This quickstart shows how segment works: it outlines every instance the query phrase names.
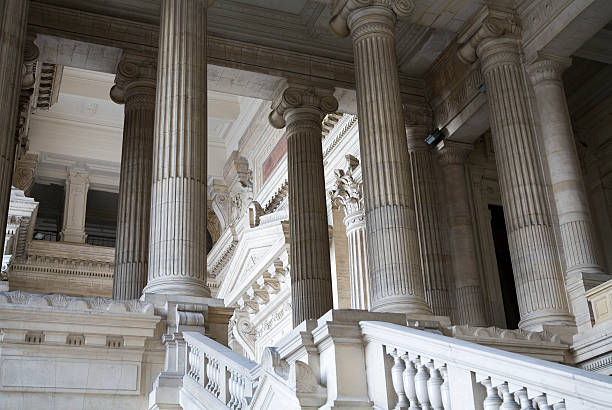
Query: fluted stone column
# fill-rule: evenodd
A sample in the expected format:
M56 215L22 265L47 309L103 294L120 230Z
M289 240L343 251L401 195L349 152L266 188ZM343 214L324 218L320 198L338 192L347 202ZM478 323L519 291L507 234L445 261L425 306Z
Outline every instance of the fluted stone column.
M337 110L338 104L331 90L298 85L290 85L274 100L269 118L271 125L277 128L286 128L288 163L291 285L293 324L294 328L306 319L317 319L333 307L332 286L328 227L322 149L322 121L324 116Z
M585 290L582 275L591 273L602 274L603 270L599 253L596 244L588 202L585 190L583 177L578 157L562 80L562 72L572 63L567 59L561 59L550 56L542 58L529 66L528 71L534 87L537 108L539 113L542 133L543 153L546 157L558 216L566 265L566 276L572 309L578 325L590 327L591 322L588 303L584 295ZM575 292L574 282L580 285L581 291ZM601 282L611 278L607 275L601 275Z
M510 20L487 17L482 26L459 52L460 58L467 62L473 61L478 55L485 81L492 133L513 269L521 318L519 326L527 330L541 330L544 325L575 325L569 313L561 269L556 249L551 216L547 206L547 196L536 144L536 137L528 106L529 97L527 91L520 56L518 29Z
M156 98L156 113L153 152L153 172L152 177L148 282L144 292L200 296L211 296L206 283L206 246L207 206L206 185L207 171L206 14L207 0L162 0Z
M149 229L151 198L151 184L154 128L155 118L155 93L156 61L147 58L124 55L117 68L116 83L111 90L111 98L117 103L125 105L119 197L115 262L115 271L113 281L113 299L139 299L147 282L149 242Z
M79 168L74 168L69 170L65 184L65 193L64 210L62 228L60 235L61 241L76 243L85 243L87 235L85 229L87 198L90 183L88 170Z
M347 154L347 166L346 170L339 169L335 170L336 182L329 194L331 199L336 206L344 211L345 215L344 222L348 239L351 303L351 308L355 309L370 310L371 303L370 283L368 265L365 214L363 207L363 198L362 183L358 181L354 174L359 164L359 159Z
M408 144L410 167L414 196L421 264L424 284L425 299L435 315L451 316L451 296L448 285L450 256L445 250L438 214L440 204L437 192L437 184L432 151L424 141L432 124L431 112L425 107L412 104L403 104L405 128Z
M455 293L459 324L467 324L475 326L487 326L486 314L481 283L476 256L476 245L470 205L470 199L465 176L465 161L472 148L471 145L449 141L445 141L439 152L439 162L443 171L448 214L449 239L455 283Z
M372 310L421 314L431 314L431 310L426 303L423 287L412 185L410 175L410 164L401 104L394 34L397 17L406 17L412 10L412 1L391 1L374 0L368 1L348 0L341 8L335 8L330 25L335 34L352 36L356 76L357 102L368 243L368 257L372 297Z
M22 66L26 36L29 1L25 0L0 0L0 148L0 243L4 244L4 240L11 189L11 184L15 154L15 129L17 122L19 96L22 82Z

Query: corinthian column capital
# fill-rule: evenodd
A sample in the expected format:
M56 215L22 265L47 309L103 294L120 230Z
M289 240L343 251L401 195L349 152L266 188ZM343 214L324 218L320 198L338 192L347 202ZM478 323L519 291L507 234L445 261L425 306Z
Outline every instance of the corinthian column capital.
M473 34L469 38L458 50L458 56L461 61L466 64L471 64L475 62L479 56L478 47L482 45L485 40L500 38L504 36L518 37L520 30L519 26L512 15L502 15L498 16L487 16L480 25L472 30Z
M556 83L562 81L562 73L570 66L572 62L570 58L566 58L548 55L541 55L536 61L527 67L527 71L531 80L533 85L537 87L539 85L545 82L552 82Z
M347 165L346 169L336 169L334 172L336 179L333 188L329 191L329 195L334 205L344 210L346 218L357 212L363 211L363 194L362 183L353 175L359 165L359 160L351 155L346 155Z
M323 117L327 114L335 112L338 108L338 103L336 99L333 95L333 89L329 88L322 88L299 84L291 84L282 89L271 105L272 110L269 116L269 120L272 126L279 129L284 128L287 122L287 117L297 110L303 109L308 111L312 114L320 117L318 121L322 121Z
M352 28L351 25L356 19L352 18L355 12L359 11L363 12L364 9L371 7L371 10L378 9L386 9L394 15L393 22L397 18L402 19L408 17L414 9L414 0L335 0L333 4L332 13L332 18L330 22L330 27L335 34L342 37L347 37ZM367 12L360 14L368 14Z
M118 104L124 104L127 98L136 95L145 94L155 96L157 65L156 59L152 57L124 54L117 66L117 73L115 79L115 84L111 89L110 96L113 101Z

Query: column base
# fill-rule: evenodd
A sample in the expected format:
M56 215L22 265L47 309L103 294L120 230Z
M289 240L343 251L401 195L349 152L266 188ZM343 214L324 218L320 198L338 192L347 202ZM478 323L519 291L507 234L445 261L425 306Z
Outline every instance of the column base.
M143 294L160 294L180 296L192 296L210 298L211 294L210 289L201 281L202 280L182 277L174 278L174 276L170 276L170 277L152 281L147 285L143 291Z
M571 328L575 328L575 322L573 318L567 314L556 311L538 311L530 315L525 316L519 323L519 328L527 331L538 332L548 329L560 328L564 327Z
M422 298L407 296L394 296L392 297L387 297L383 299L372 303L372 307L369 311L374 312L403 313L409 315L417 315L432 316L432 312L431 309Z

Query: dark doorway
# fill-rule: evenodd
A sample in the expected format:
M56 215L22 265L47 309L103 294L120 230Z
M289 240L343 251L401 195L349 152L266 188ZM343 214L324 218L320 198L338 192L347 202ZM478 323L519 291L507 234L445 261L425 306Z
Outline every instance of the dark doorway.
M62 223L64 208L64 198L65 200L64 186L53 184L43 184L35 183L31 190L30 196L39 202L39 206L35 223L33 239L38 240L44 240L56 242L60 240L60 232L62 227Z
M488 205L491 215L491 226L501 289L507 329L516 329L520 320L519 310L513 273L503 210L502 206L492 205Z

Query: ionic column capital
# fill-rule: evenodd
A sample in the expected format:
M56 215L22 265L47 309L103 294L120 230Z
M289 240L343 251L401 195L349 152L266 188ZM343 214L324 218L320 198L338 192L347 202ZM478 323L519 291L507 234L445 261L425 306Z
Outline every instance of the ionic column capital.
M354 173L359 165L359 160L351 155L346 155L347 165L345 169L336 169L334 172L336 179L333 187L328 193L333 204L344 211L347 218L356 213L363 212L363 190L362 183L354 177ZM345 218L345 223L348 221Z
M534 87L536 87L547 82L558 83L562 81L562 73L570 66L572 62L570 58L566 58L548 55L543 55L527 67L527 71Z
M441 166L443 167L451 165L464 165L464 164L473 148L472 144L453 141L443 141L438 146L438 160Z
M274 127L279 129L284 128L287 124L288 118L299 111L299 113L309 116L318 116L319 123L326 114L335 112L338 108L338 102L333 95L333 89L329 88L323 88L299 84L290 84L281 90L277 97L273 101L271 106L272 110L269 116L270 124Z
M124 104L129 97L140 95L155 96L156 79L157 69L157 61L152 57L124 54L117 66L117 73L115 79L115 85L111 88L110 97L116 104Z
M395 25L396 18L402 19L408 17L414 9L414 0L335 0L333 4L332 13L332 18L330 22L330 28L338 36L345 37L358 26L362 26L362 23L381 23L381 31L387 30Z
M512 15L501 15L499 16L490 16L486 17L479 27L475 31L465 44L459 48L457 53L460 60L466 64L473 64L482 54L480 47L492 40L499 39L505 37L514 38L518 38L520 30L519 26Z

